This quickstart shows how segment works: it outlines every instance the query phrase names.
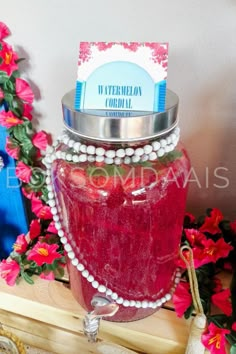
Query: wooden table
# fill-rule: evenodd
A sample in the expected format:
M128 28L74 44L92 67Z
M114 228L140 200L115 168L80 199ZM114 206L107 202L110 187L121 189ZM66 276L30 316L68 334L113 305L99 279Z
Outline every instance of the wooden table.
M69 354L77 354L98 353L95 345L88 343L83 334L82 322L85 312L74 299L70 291L66 285L58 281L49 282L45 280L35 277L35 285L29 285L23 281L18 285L11 287L7 286L3 280L0 280L0 320L3 324L5 329L7 329L19 336L24 343L46 350L52 353ZM116 323L101 321L100 329L98 339L100 344L107 342L118 344L123 347L122 354L129 353L124 349L127 348L135 353L158 354L184 354L187 341L190 322L183 319L179 319L171 308L162 308L153 315L143 320L127 323ZM117 353L115 351L107 353Z

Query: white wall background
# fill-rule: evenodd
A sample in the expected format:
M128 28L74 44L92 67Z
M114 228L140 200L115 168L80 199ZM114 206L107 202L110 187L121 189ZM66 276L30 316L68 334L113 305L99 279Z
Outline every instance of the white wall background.
M28 60L20 67L24 70L25 78L30 80L36 94L35 111L35 124L57 136L62 128L61 97L69 90L75 86L79 40L96 41L168 41L170 45L168 80L168 87L176 92L180 98L180 119L182 131L182 139L188 150L199 182L191 182L188 200L188 210L202 212L208 207L221 207L225 215L236 219L236 144L235 140L236 128L236 0L230 0L118 0L42 0L38 1L26 0L0 0L1 18L11 29L12 35L9 39L19 54ZM217 172L229 180L229 184L225 189L216 186L226 186L226 181L213 175L216 167L224 167Z

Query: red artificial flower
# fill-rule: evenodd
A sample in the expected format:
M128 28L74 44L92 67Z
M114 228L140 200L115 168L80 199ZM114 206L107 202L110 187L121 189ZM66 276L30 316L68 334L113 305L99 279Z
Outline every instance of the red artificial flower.
M53 220L49 225L47 229L47 231L51 233L56 234L58 233L58 231L55 227L55 223Z
M215 242L211 239L204 240L203 243L204 248L199 251L203 253L203 258L205 258L207 264L208 263L212 262L215 263L218 259L222 258L226 258L231 250L233 249L233 247L224 241L223 237L222 237Z
M0 22L0 40L2 40L10 34L10 32L7 26L2 22Z
M15 88L17 96L23 100L25 102L32 104L32 103L34 99L34 95L32 90L29 84L24 80L20 78L16 78L16 83Z
M0 124L5 127L9 129L10 128L19 124L22 124L23 122L24 121L20 119L16 117L15 117L11 111L5 112L6 111L2 111L1 113L0 111Z
M34 195L33 195L31 199L32 203L32 210L37 217L41 219L47 220L52 219L52 216L51 211L49 206L43 204L41 200L39 199Z
M53 271L50 271L46 273L41 273L39 277L42 279L47 280L54 280L55 278Z
M46 132L42 131L41 131L37 133L32 137L32 142L34 146L35 146L41 150L46 150L48 143L48 134Z
M207 232L213 235L218 234L216 233L221 233L221 229L219 228L219 224L223 219L223 215L219 209L215 208L211 210L210 215L205 217L205 220L203 224L199 229L199 231L203 232Z
M228 316L230 316L232 313L232 305L230 301L230 299L231 293L229 288L227 289L226 289L213 295L212 294L211 300L213 304L219 308L222 312Z
M22 181L26 183L29 183L32 175L32 171L31 168L21 161L17 164L16 169L16 176Z
M8 154L8 155L17 160L18 160L19 156L20 149L18 145L11 140L10 137L7 137L6 141L6 145L5 148Z
M210 323L208 327L208 332L204 333L202 336L202 342L206 348L210 351L211 354L226 354L226 351L225 346L226 342L225 335L230 333L230 331L226 329L224 329L217 327L214 323Z
M25 103L23 109L24 107L22 116L25 118L26 118L31 121L32 119L32 113L31 115L32 110L32 106L29 104Z
M233 331L236 331L236 323L235 321L232 325L232 327L231 327Z
M184 229L186 237L192 247L197 246L202 246L202 241L205 240L206 240L206 236L198 230L194 229Z
M180 282L177 287L174 293L173 298L173 302L175 310L176 313L178 317L182 317L187 309L191 306L192 302L192 298L190 292L189 293L190 287L189 283Z
M41 232L41 228L40 221L35 219L31 221L29 229L29 236L31 240L32 240L39 236Z
M16 280L20 272L20 267L18 263L14 260L10 259L5 260L4 258L0 264L0 275L6 282L9 286L11 286L15 285Z
M220 292L222 289L222 284L221 280L217 277L215 277L213 278L214 284L215 285L213 291L215 293L216 293Z
M57 252L57 250L59 246L56 244L52 244L50 245L44 242L43 243L39 242L36 243L36 244L29 253L27 259L30 260L35 261L35 263L39 266L41 266L46 263L47 264L51 264L57 259L62 258L61 254Z
M17 54L15 53L10 45L5 42L1 41L2 48L0 51L0 57L2 60L1 64L0 65L0 71L4 71L9 76L11 76L14 71L18 69L18 65L17 65L16 61L18 58Z
M236 220L232 222L230 222L230 228L235 235L236 233Z
M28 245L28 243L24 234L20 234L17 238L16 241L13 246L15 252L19 253L20 254L24 253L27 249Z

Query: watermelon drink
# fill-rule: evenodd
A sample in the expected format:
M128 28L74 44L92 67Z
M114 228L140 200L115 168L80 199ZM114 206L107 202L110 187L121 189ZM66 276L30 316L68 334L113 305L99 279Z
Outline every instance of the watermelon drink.
M58 158L54 161L52 167L52 178L60 219L69 244L79 262L83 265L85 271L79 271L68 257L68 268L72 293L78 302L88 311L92 311L91 302L94 295L99 294L95 283L102 284L107 288L102 295L112 300L110 293L119 305L119 311L109 320L116 321L130 321L143 318L155 312L159 306L154 308L145 304L151 304L171 293L176 269L175 261L177 257L181 237L187 191L187 179L190 167L189 159L184 149L179 144L175 150L154 161L115 165L88 161L77 163ZM65 151L69 148L62 144L56 150Z

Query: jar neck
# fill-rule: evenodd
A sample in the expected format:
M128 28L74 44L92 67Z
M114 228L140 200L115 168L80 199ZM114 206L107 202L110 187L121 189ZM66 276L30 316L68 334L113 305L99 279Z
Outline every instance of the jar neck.
M59 139L62 142L66 142L69 146L73 144L73 142L79 143L82 145L99 147L103 147L105 149L112 149L117 150L121 148L127 148L131 147L134 148L143 147L149 144L152 145L158 142L164 147L172 143L176 143L177 139L179 141L180 134L180 130L178 126L171 130L162 134L162 135L155 137L145 139L126 141L125 142L121 141L110 141L97 140L90 138L86 138L79 135L67 129L65 129L62 135Z

